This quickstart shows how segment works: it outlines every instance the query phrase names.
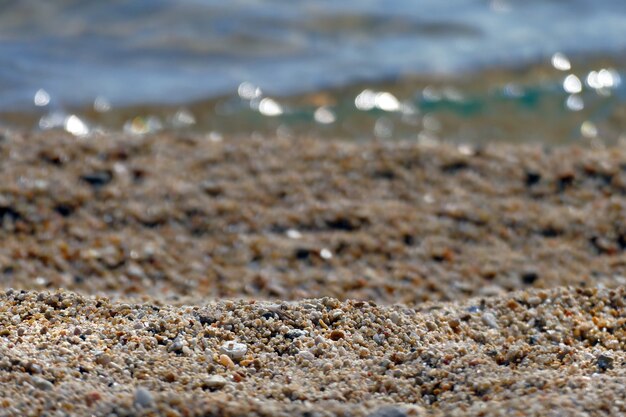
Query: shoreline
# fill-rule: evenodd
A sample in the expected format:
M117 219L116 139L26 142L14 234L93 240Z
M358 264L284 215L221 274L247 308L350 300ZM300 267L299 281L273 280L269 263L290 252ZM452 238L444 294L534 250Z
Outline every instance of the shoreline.
M619 415L626 411L624 384L626 246L626 147L591 148L493 144L475 146L375 141L363 143L302 138L217 138L196 134L162 134L143 136L112 134L79 138L60 132L31 133L3 131L0 135L0 333L0 416L36 415L45 408L49 415L345 415L385 417L411 415L554 415L555 407L575 415Z

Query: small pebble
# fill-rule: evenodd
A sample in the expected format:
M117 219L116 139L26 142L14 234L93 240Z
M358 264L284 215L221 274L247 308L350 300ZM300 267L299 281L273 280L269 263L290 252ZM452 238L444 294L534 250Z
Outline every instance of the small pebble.
M236 342L227 342L220 347L220 353L227 355L230 359L235 360L239 360L243 358L247 352L247 347L245 344Z
M221 389L222 388L226 385L227 381L225 378L219 375L211 375L205 382L205 386L210 389L213 390Z
M49 381L45 379L40 377L35 376L31 378L32 385L41 390L47 391L53 389L54 385Z
M146 388L138 387L135 392L134 399L134 405L141 407L148 407L152 404L154 400L152 395Z
M226 368L231 369L235 367L235 365L233 361L228 355L222 354L219 357L219 363L226 367Z
M182 339L180 337L176 337L170 345L168 346L167 351L170 352L181 352L184 346Z
M398 313L394 311L390 316L390 320L395 324L397 325L399 324L401 319L399 314Z
M286 338L290 339L294 339L308 335L308 332L304 330L298 329L291 329L293 330L289 330L285 335Z
M599 370L603 372L613 368L614 359L606 354L602 354L598 356L597 361L597 365Z
M339 339L343 339L345 336L344 332L340 330L333 330L330 334L329 338L334 341L338 341Z
M488 312L486 312L482 314L482 319L483 323L490 327L496 330L499 326L497 322L497 320L493 314Z
M112 357L106 354L97 354L96 357L95 362L100 365L105 366L111 363L112 361Z

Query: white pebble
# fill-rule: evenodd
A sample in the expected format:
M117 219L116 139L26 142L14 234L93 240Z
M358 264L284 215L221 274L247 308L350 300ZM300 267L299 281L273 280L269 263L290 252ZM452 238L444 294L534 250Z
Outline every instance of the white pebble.
M390 317L391 321L395 324L398 325L400 322L400 317L398 313L397 312L393 312Z
M303 351L298 352L298 356L305 360L311 361L315 360L315 358L314 354L307 350L303 350Z
M226 385L227 381L225 378L219 375L211 375L206 381L205 383L206 387L213 390L216 389L220 389L224 387Z
M482 322L492 328L496 329L499 327L497 321L495 317L492 313L486 312L482 314Z
M245 344L236 342L227 342L220 347L220 353L224 354L228 356L234 360L239 360L243 358L247 352L247 347Z

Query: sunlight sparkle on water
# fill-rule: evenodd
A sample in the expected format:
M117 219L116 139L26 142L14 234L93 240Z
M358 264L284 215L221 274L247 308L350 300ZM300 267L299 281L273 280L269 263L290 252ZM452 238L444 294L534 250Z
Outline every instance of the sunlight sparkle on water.
M400 110L400 104L396 97L392 94L388 92L381 92L376 94L375 99L375 103L376 107L384 111L390 112L394 112Z
M159 118L155 116L149 116L145 118L137 116L130 120L125 123L123 128L124 132L129 134L140 135L159 131L163 129L163 125Z
M616 70L612 69L602 69L599 71L590 71L587 76L585 82L589 87L597 90L605 88L610 89L618 87L621 83L621 79L619 74Z
M582 90L582 84L580 80L576 75L572 74L570 74L564 79L563 83L563 87L566 92L572 94L580 93Z
M65 118L64 125L64 129L68 132L75 136L86 136L89 132L89 128L78 116L74 115L70 115Z
M281 105L273 99L269 98L264 98L259 102L258 111L262 114L266 116L271 117L279 116L283 114L283 109Z
M336 117L334 113L329 108L325 107L320 107L315 111L314 116L314 118L318 123L323 124L331 124L335 122L336 121Z
M579 111L584 109L584 102L581 96L577 94L573 94L568 96L565 103L567 108L572 111Z
M262 96L262 90L258 87L249 82L242 82L238 88L238 94L242 99L247 100L251 100Z
M356 96L354 103L357 109L363 111L367 111L372 110L375 106L376 94L373 90L366 89Z
M557 52L552 56L551 61L553 67L558 70L563 71L567 71L571 69L571 64L568 58L563 54L559 52Z
M596 126L593 122L589 121L584 121L586 122L583 122L580 129L583 136L589 138L593 138L597 137L598 133L598 130Z
M179 109L172 118L171 121L172 125L177 128L186 127L196 124L196 119L194 115L188 110L184 109Z
M112 107L110 102L104 97L100 96L98 96L94 101L93 107L96 112L102 113L110 111Z
M40 89L35 93L34 98L34 104L39 107L42 107L48 105L50 101L50 97L49 93L45 90L44 89Z

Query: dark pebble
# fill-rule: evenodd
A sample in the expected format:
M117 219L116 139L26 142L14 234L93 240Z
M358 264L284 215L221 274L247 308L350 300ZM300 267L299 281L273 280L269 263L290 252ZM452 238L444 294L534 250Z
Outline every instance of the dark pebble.
M524 284L531 285L537 281L538 277L538 273L533 271L526 271L521 274L521 279Z
M527 171L526 173L525 182L526 186L530 187L539 183L541 179L541 175L539 173L532 171Z
M614 362L613 358L607 355L601 354L597 359L597 365L599 370L603 372L613 368L613 362Z
M102 171L97 171L90 173L85 174L80 177L83 181L96 188L106 186L112 179L112 173L107 170Z

